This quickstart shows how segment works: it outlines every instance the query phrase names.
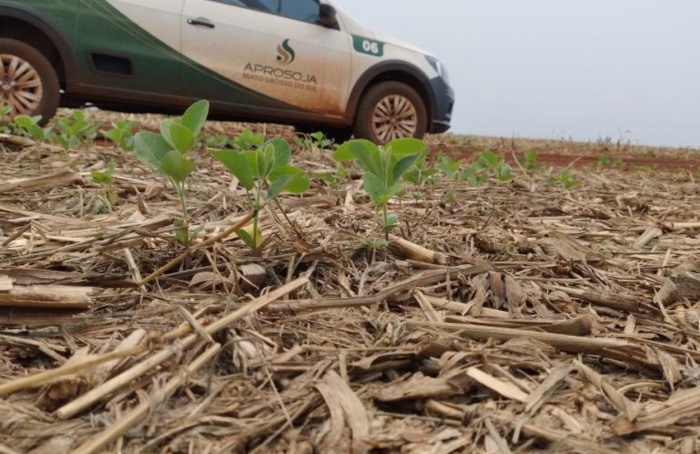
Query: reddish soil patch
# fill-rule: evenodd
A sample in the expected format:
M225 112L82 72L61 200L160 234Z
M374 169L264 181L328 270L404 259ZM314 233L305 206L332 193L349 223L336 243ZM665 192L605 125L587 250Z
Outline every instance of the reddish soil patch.
M694 159L690 158L684 159L665 156L650 157L631 154L620 154L616 153L608 154L574 153L567 151L563 153L548 152L538 152L537 161L538 165L547 165L555 167L590 167L601 166L623 170L638 170L646 168L656 170L673 171L684 170L695 171L700 169L700 156ZM440 152L450 155L456 152L466 159L470 159L476 154L484 150L466 146L439 146L433 148L436 154ZM508 150L493 150L503 153L507 161L512 165L515 161L514 156L522 156L526 149L514 151ZM601 157L607 158L601 162Z

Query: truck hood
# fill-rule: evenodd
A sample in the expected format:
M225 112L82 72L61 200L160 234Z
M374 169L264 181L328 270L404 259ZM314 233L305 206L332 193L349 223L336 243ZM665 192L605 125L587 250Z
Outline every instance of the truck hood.
M403 41L393 37L393 36L371 30L370 30L376 40L384 42L390 45L398 47L423 55L429 56L433 56L431 53L419 47Z

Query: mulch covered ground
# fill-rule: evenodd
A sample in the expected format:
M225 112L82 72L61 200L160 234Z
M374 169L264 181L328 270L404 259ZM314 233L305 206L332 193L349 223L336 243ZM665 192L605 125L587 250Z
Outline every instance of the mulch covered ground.
M388 250L368 251L363 245L376 234L374 209L355 175L334 188L315 178L310 193L300 197L285 196L262 213L265 243L260 251L251 251L229 230L247 219L250 207L231 176L202 152L202 162L187 188L193 222L204 230L190 249L176 242L171 222L178 217L178 200L167 184L142 168L134 157L108 147L92 147L67 154L44 146L20 146L3 141L0 145L0 453L218 453L222 452L327 453L476 453L561 452L592 453L699 452L700 425L700 200L693 172L620 172L615 166L575 169L573 175L582 184L569 192L550 180L558 170L514 171L516 180L477 187L440 181L410 190L390 205L401 221ZM103 190L91 181L90 169L102 169L114 160L119 201L112 211L96 215L93 209ZM313 174L335 169L329 151L298 148L293 161ZM234 135L241 127L214 123L208 127ZM435 148L452 147L446 138L432 139ZM288 132L271 128L269 134Z

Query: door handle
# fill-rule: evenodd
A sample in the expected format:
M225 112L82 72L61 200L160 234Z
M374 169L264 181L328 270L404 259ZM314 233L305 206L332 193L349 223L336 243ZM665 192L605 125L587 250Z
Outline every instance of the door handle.
M213 29L215 28L215 24L210 21L209 19L201 17L196 18L192 19L191 18L186 21L190 25L197 26L201 26Z

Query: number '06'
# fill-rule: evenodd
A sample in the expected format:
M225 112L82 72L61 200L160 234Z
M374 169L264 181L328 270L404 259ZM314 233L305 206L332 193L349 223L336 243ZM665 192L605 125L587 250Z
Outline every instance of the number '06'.
M380 52L379 45L379 43L370 41L368 40L364 40L362 44L363 50L368 53L377 54Z

